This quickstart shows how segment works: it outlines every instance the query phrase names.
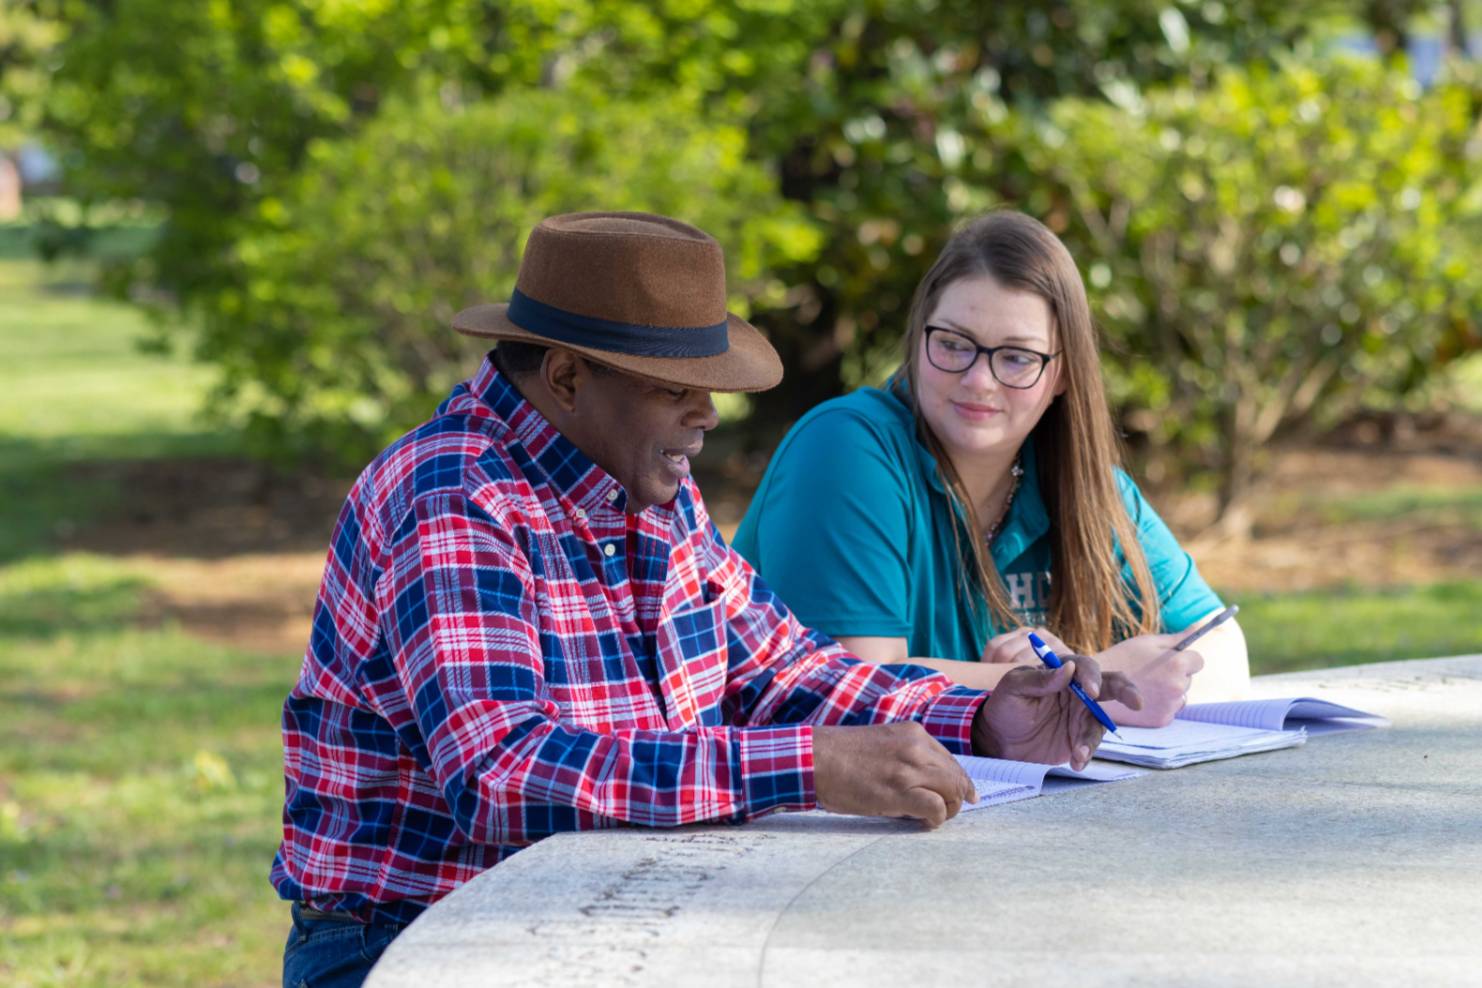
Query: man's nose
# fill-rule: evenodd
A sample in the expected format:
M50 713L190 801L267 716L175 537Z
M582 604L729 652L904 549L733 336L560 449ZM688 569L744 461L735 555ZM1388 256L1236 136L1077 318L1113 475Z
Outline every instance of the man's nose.
M685 425L707 431L717 427L719 419L710 391L695 389L691 405L687 412L685 420Z

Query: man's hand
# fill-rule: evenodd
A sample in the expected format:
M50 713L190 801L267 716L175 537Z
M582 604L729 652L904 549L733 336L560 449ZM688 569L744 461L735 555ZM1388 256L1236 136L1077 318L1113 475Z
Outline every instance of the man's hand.
M1097 654L1096 660L1105 672L1117 671L1126 674L1136 686L1143 700L1142 708L1136 711L1116 710L1111 715L1120 724L1124 722L1129 726L1156 727L1166 726L1184 708L1193 675L1204 667L1204 658L1195 650L1174 651L1173 647L1182 635L1150 634L1131 638Z
M857 727L814 727L813 734L815 788L818 806L837 813L916 818L935 828L956 814L963 803L976 800L976 788L952 755L917 722L897 723Z
M1100 743L1104 730L1083 702L1068 689L1073 676L1091 698L1119 702L1136 711L1142 704L1136 687L1125 674L1114 672L1102 673L1095 660L1082 656L1066 656L1060 669L1017 667L1006 674L979 710L972 727L974 753L985 756L1053 764L1069 761L1077 771L1085 766Z
M1046 628L1020 627L992 638L987 643L980 659L982 663L1003 663L1040 666L1041 662L1028 640L1028 633L1034 632L1059 656L1064 656L1074 651Z

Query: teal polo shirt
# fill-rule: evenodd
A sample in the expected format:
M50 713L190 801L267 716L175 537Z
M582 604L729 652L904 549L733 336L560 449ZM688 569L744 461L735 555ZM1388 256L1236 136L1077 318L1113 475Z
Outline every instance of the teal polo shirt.
M779 445L732 543L806 625L834 636L904 637L910 656L978 660L988 639L1006 629L993 627L982 604L970 605L958 582L966 580L951 529L960 522L936 470L935 459L917 437L911 408L893 392L865 388L819 405L796 423ZM1051 570L1050 520L1042 498L1031 440L1020 453L1024 476L990 552L1004 582L1017 618L1028 624L1043 625L1048 607ZM1151 571L1165 631L1179 631L1223 605L1128 475L1117 469L1116 480ZM1131 572L1123 561L1124 580L1131 587Z

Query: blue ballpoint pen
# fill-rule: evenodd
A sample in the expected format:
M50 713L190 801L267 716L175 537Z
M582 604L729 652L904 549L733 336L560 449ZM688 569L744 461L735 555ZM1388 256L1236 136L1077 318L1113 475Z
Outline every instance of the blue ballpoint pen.
M1120 741L1124 740L1117 732L1117 727L1110 717L1098 703L1090 697L1078 683L1072 680L1069 688L1086 706L1093 716L1106 728L1109 733ZM1058 670L1063 664L1059 658L1037 634L1030 632L1027 637L1033 649L1047 667Z

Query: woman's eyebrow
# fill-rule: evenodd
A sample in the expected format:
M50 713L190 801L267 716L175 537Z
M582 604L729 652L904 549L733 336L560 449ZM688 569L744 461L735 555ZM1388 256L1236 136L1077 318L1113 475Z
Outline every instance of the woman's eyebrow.
M976 332L963 326L948 316L930 321L929 325L939 325L953 330L972 339L980 345L986 346ZM1002 338L1004 343L1031 345L1043 347L1048 347L1048 343L1042 336L1034 334L1011 334Z

